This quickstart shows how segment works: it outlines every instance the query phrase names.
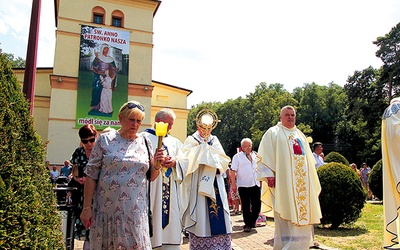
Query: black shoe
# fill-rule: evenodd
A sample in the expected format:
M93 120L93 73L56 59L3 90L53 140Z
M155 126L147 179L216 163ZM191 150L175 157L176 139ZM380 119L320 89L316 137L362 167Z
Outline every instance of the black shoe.
M244 232L250 232L251 231L251 227L247 226L244 228Z

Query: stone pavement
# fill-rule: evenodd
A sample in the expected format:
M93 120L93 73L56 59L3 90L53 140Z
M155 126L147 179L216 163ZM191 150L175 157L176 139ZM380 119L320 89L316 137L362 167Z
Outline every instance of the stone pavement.
M252 229L252 231L248 233L243 232L243 219L242 215L232 215L231 218L233 226L233 233L231 234L232 242L232 246L234 250L251 250L268 249L272 249L272 245L267 244L266 241L273 238L274 229L270 226L268 226L268 222L270 224L272 223L268 221L266 226L258 227L256 229ZM188 238L184 237L182 247L181 245L181 250L189 250L189 245ZM75 240L75 245L74 250L82 250L83 245L83 241L79 241Z
M272 244L273 234L274 236L273 220L269 219L268 218L265 226L258 227L254 229L249 233L243 232L243 219L242 215L231 215L231 218L233 226L233 233L231 234L232 242L232 248L235 250L254 250L269 249L273 249ZM181 246L181 250L189 250L189 245L188 238L185 237ZM75 240L75 250L82 250L83 241L79 241ZM334 249L324 246L320 245L320 249Z
M251 250L268 249L272 249L272 245L268 244L267 241L273 238L274 228L270 226L271 222L267 220L267 225L253 229L249 233L243 232L243 219L242 215L231 215L232 225L233 227L233 231L231 235L232 243L232 248L235 250ZM189 248L188 238L184 238L184 241L181 247L181 250L188 250Z

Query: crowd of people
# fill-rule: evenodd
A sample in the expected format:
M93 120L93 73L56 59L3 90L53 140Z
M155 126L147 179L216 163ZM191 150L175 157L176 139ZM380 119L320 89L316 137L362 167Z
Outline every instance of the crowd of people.
M314 225L319 224L322 216L318 197L321 190L316 169L325 164L322 143L314 143L311 150L308 139L296 126L296 111L291 105L281 108L279 123L268 129L263 136L257 152L252 150L252 139L243 138L237 152L232 159L227 156L218 138L211 133L219 121L215 112L207 108L200 111L196 118L197 131L182 142L169 134L173 127L176 117L172 109L164 108L156 113L153 128L139 132L145 113L144 106L133 100L121 105L118 116L121 125L119 129L106 129L100 135L93 125L85 125L79 129L80 146L73 152L70 160L66 160L61 170L61 175L69 177L68 186L77 188L68 197L75 206L75 238L85 238L85 249L180 249L184 235L188 236L191 249L231 249L231 209L234 214L243 214L243 232L252 232L261 216L269 215L275 222L273 249L301 249L318 248L319 244L314 239ZM369 174L367 165L360 170L352 164L362 180ZM167 123L166 135L159 135L157 127L158 123ZM53 169L50 173L52 180L60 176L60 172Z

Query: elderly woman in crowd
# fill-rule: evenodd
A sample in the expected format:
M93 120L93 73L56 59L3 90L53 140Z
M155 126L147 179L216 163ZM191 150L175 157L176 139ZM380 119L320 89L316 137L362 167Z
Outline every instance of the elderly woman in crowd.
M153 156L151 143L146 140L138 131L145 115L145 109L139 102L130 101L121 106L118 117L121 125L120 129L101 134L92 152L91 157L86 169L86 174L84 207L81 216L84 225L90 226L90 249L151 249L148 219L148 201L146 172L149 171L148 178L153 181L159 175L161 166L153 165L155 161L163 163L165 159L163 149L157 150Z

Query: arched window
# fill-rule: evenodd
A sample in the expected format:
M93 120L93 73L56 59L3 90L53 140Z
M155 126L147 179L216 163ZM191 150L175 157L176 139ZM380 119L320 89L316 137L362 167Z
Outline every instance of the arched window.
M98 24L104 24L105 15L106 13L104 9L105 8L99 7L101 6L97 6L92 9L92 22Z
M118 10L114 10L112 13L112 18L111 25L117 27L124 27L124 16L123 12L122 12Z

